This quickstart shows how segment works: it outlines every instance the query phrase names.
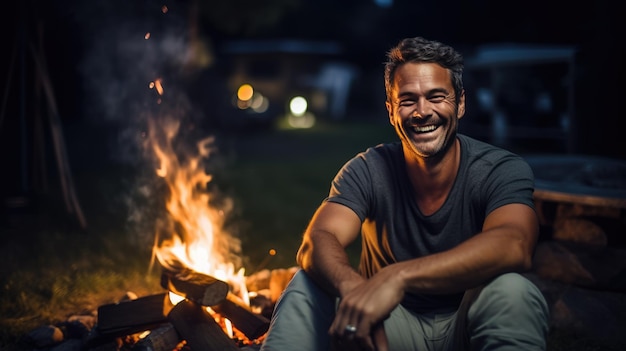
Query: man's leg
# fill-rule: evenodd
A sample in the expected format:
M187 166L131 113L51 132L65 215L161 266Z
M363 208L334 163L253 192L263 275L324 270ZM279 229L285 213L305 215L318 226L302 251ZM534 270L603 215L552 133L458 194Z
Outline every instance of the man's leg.
M328 331L335 314L336 298L323 291L304 271L298 270L280 297L274 309L269 330L260 351L286 351L291 350L314 351L330 351L330 338Z
M384 323L385 330L388 340L389 350L396 351L441 351L445 350L462 351L462 350L448 347L452 329L456 320L456 312L432 313L417 314L409 311L400 304L391 312L390 316Z
M468 331L472 350L529 350L546 350L546 338L548 331L549 309L542 293L533 283L521 275L514 273L508 273L498 277L486 284L468 311Z

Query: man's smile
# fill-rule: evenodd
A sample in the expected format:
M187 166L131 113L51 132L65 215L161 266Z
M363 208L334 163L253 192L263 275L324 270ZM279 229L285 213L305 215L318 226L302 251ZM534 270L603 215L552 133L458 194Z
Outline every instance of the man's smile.
M438 125L434 125L430 124L432 125L420 126L412 126L410 127L413 132L418 133L428 133L434 131L440 127Z

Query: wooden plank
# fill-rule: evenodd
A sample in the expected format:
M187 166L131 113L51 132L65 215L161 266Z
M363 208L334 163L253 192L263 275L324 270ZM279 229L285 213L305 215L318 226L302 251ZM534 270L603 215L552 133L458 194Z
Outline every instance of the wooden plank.
M599 196L586 194L568 193L570 192L536 188L534 192L534 198L538 200L568 203L604 207L612 207L622 209L626 209L626 199L615 197Z
M229 291L229 285L225 282L211 276L187 269L177 272L164 270L161 276L161 286L189 300L201 305L206 306L216 305L225 299Z
M188 346L193 350L212 351L235 351L239 350L237 345L223 330L206 309L206 307L188 300L183 300L173 307L168 316L170 321L178 332L182 339L186 341Z

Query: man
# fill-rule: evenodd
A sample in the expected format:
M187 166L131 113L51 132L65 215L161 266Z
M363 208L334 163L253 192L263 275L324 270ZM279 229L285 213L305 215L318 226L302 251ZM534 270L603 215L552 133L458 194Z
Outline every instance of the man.
M302 269L294 277L276 305L263 351L335 350L544 350L548 324L548 308L541 292L520 273L530 269L538 232L538 223L532 200L534 181L530 166L517 155L457 133L458 123L465 113L465 93L462 82L463 58L454 49L441 43L417 37L403 40L389 52L385 68L386 104L389 120L401 141L370 148L346 163L333 180L329 195L317 210L304 234L296 260ZM351 266L344 248L361 236L362 250L358 273Z

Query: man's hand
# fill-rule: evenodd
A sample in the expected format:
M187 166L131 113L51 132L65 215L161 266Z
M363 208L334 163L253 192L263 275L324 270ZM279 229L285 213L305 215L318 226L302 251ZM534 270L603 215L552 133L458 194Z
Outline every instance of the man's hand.
M392 265L383 269L372 278L361 283L343 294L334 320L330 328L329 333L348 350L365 350L388 351L387 341L383 326L384 321L395 307L399 304L404 296L404 284L400 275L396 273ZM353 325L357 330L351 332L345 328Z
M340 338L335 337L333 340L332 351L360 351L365 350L388 351L388 346L386 336L384 329L383 323L378 324L380 325L375 326L370 334L370 338L373 343L372 346L363 345L360 341L353 336L346 335Z

